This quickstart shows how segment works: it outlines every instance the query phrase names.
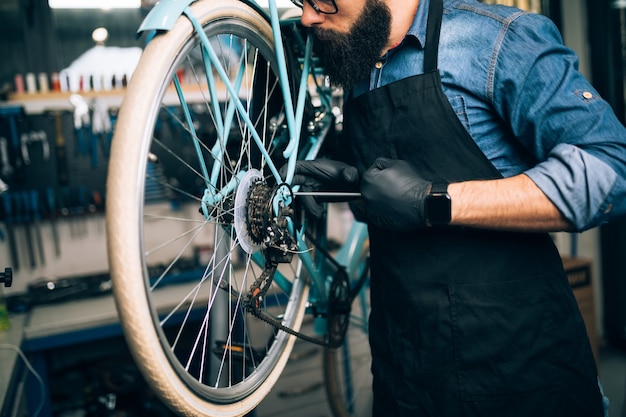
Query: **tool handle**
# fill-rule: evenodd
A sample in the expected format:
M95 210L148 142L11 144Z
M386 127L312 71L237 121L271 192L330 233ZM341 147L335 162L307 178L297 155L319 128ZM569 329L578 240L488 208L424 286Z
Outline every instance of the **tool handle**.
M4 213L4 219L3 219L5 223L11 223L13 220L12 207L11 200L11 196L9 192L5 192L5 193L0 194L0 196L2 199Z
M55 116L56 141L55 139L56 147L57 171L58 183L61 185L66 185L69 181L69 177L65 139L63 132L63 122L62 113L56 113Z
M30 264L31 268L35 268L37 265L31 233L31 228L32 214L31 203L28 191L24 191L19 193L18 200L21 200L21 206L16 204L16 212L19 213L19 221L23 222L24 228L24 232L26 239Z
M20 192L20 194L22 204L20 212L21 216L20 217L23 222L26 223L30 222L31 218L31 203L29 193L26 191Z
M18 134L17 125L16 121L14 116L9 116L8 119L11 137L11 141L14 148L14 149L18 149L20 145L20 139Z
M47 207L49 211L51 217L55 217L56 211L55 192L53 188L52 187L48 187L47 189L46 187L46 199Z
M9 192L5 192L0 195L2 201L4 212L4 220L6 227L8 238L8 242L12 264L12 265L17 271L20 267L19 262L19 257L17 252L17 248L15 238L13 231L13 225L14 220L12 203L11 199L12 197Z
M34 220L37 221L40 219L39 202L38 194L37 190L31 190L29 194L30 194L30 203L31 213Z

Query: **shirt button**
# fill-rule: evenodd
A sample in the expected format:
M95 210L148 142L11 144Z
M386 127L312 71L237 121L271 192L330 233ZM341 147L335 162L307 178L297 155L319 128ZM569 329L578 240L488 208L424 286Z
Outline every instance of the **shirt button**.
M587 91L582 94L585 99L589 100L593 98L593 94L590 92Z
M379 62L376 62L375 67L377 69L381 69L383 67L383 63L381 61L377 61Z

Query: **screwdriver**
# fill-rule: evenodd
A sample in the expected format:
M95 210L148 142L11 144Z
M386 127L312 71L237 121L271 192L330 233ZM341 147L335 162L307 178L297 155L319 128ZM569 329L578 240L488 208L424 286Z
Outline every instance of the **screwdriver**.
M49 212L49 216L52 229L52 234L54 243L55 253L56 257L59 257L61 253L60 248L60 244L58 231L56 221L56 213L55 190L51 187L46 188L46 199Z
M30 207L32 214L32 219L34 224L36 237L36 242L41 263L41 265L45 265L45 255L43 245L43 241L41 231L41 222L40 224L41 215L39 205L39 196L37 190L30 190Z
M37 265L31 231L31 212L30 199L27 191L23 191L16 194L15 207L16 215L19 216L18 222L22 222L24 229L24 233L26 238L28 253L31 269L36 267Z
M0 197L2 200L4 211L4 220L8 237L8 242L13 269L18 270L19 268L19 259L17 251L16 241L13 226L13 222L14 222L12 206L11 196L9 192L5 192L0 195Z

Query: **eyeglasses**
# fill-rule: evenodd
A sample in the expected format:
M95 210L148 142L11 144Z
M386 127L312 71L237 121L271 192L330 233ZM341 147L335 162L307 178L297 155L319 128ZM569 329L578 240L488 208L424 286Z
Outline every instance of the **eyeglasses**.
M317 13L328 14L337 14L338 10L335 0L306 0L309 4ZM303 0L291 0L293 4L303 9Z

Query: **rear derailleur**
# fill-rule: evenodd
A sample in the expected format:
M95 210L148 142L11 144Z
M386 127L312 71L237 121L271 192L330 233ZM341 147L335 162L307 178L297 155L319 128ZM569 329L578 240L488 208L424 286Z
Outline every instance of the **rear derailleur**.
M278 265L282 263L290 263L298 249L296 240L289 231L294 212L290 204L293 197L290 187L284 183L273 188L267 184L258 171L250 170L241 180L235 199L235 216L234 220L236 233L243 249L250 253L262 250L265 260L264 270L250 287L244 298L244 306L248 312L276 328L313 343L329 347L339 347L343 342L349 321L351 301L348 277L343 269L339 269L333 278L328 301L328 310L326 314L328 339L324 341L295 331L285 326L277 319L260 309L261 303L271 286Z

